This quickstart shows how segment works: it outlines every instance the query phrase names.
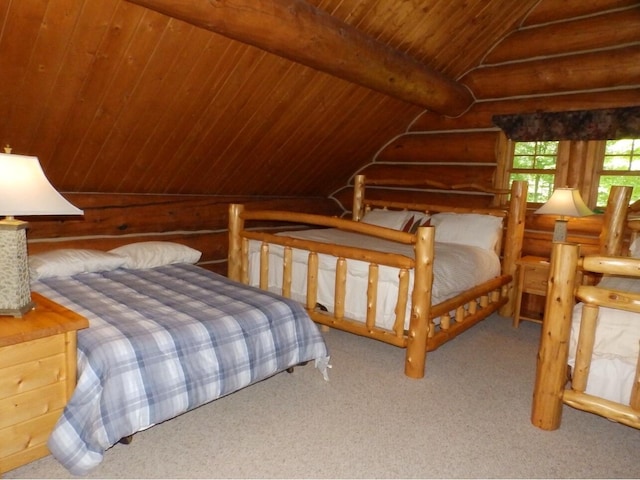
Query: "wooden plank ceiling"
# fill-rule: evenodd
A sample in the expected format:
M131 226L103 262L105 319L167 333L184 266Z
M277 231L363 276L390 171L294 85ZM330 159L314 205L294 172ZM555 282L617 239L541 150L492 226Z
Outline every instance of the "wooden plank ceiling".
M62 191L83 192L325 196L341 185L393 137L403 132L424 107L343 79L136 4L125 0L0 0L0 142L11 145L14 153L38 155L51 182ZM309 4L370 38L373 43L395 50L453 81L474 68L500 39L513 32L538 0L310 0ZM176 9L201 0L175 0ZM345 60L335 51L336 65Z

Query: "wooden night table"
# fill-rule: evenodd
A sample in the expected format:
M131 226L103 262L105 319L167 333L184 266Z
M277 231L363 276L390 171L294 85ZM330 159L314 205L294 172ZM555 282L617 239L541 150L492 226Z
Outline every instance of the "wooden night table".
M513 321L513 326L517 328L521 320L526 320L538 323L542 323L542 315L536 315L531 312L522 312L522 299L524 293L546 297L547 293L548 278L550 269L549 259L535 256L525 256L517 261L518 267L518 285L516 305Z
M49 454L46 442L65 405L74 390L76 382L76 348L77 330L88 327L88 321L83 317L36 293L32 293L32 298L36 305L35 309L25 314L22 318L0 317L0 474L13 469Z

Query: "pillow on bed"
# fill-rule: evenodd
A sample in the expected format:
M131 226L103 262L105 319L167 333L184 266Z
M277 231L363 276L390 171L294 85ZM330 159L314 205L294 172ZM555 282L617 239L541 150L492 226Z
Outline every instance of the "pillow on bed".
M408 211L402 210L373 209L365 213L365 214L361 221L365 223L397 230L402 230L409 219L413 215Z
M124 257L111 253L97 250L87 249L60 249L52 251L29 256L29 267L31 280L62 276L69 276L81 273L85 273L107 271L113 270L123 266L126 260Z
M178 263L183 263L194 264L201 258L202 252L178 243L162 241L148 241L146 242L139 242L126 245L111 250L108 252L124 257L125 261L124 267L131 269L143 269Z
M403 210L373 209L365 213L361 221L365 223L407 232L413 230L415 232L420 224L430 217L423 212Z
M471 213L467 214L447 213L438 213L431 216L431 225L436 227L435 238L437 242L462 244L479 247L488 250L494 250L502 234L502 218L497 216Z

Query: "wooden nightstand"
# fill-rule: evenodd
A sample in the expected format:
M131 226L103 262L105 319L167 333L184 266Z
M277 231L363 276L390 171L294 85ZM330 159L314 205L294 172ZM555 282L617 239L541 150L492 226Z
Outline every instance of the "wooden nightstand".
M535 322L542 323L542 314L537 314L530 312L521 312L522 306L523 293L531 294L546 297L548 280L550 265L548 259L542 257L530 256L524 256L518 262L518 285L516 305L513 321L513 326L517 328L521 319Z
M22 318L0 317L0 474L50 454L45 443L75 387L76 379L76 330L88 327L88 321L83 317L34 292L32 297L37 307Z

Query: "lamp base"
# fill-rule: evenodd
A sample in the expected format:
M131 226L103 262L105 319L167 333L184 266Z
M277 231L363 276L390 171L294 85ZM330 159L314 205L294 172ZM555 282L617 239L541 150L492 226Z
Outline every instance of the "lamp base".
M31 299L26 238L26 230L28 223L11 218L0 220L0 316L6 316L21 317L36 306Z
M0 309L0 316L10 316L16 318L22 318L25 314L34 309L36 305L34 301L30 301L25 305L16 309Z
M557 219L555 223L553 237L552 241L555 243L561 243L566 241L567 235L567 228L568 220L564 219Z

